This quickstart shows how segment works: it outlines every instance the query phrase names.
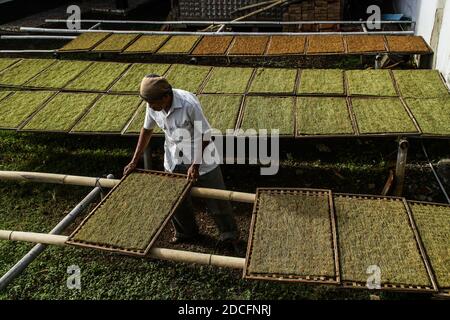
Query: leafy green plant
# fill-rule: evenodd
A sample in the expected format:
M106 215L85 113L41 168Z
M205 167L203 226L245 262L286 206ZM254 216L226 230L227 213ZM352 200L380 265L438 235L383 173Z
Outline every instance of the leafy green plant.
M346 72L348 83L349 94L352 95L377 96L398 96L394 86L392 79L388 70L352 70Z
M54 92L42 91L18 91L1 101L0 110L0 127L14 129L18 127L30 116L49 98L54 94Z
M365 199L340 196L335 196L334 202L337 218L338 241L340 250L341 276L344 281L361 282L365 284L368 278L366 271L369 266L376 265L381 269L381 284L397 284L423 286L431 286L430 281L412 231L403 201L399 200Z
M350 134L354 134L350 116L348 110L347 103L345 98L315 97L303 97L297 99L297 134L302 135L329 135Z
M137 93L139 90L140 83L144 76L148 74L157 74L163 76L166 72L170 66L169 64L133 64L126 72L112 87L109 91L116 92L132 92Z
M100 245L112 246L118 248L144 251L152 240L164 221L171 212L189 182L184 177L172 178L155 174L141 173L132 173L123 180L119 186L110 193L108 197L94 212L80 229L75 234L72 239L76 241Z
M24 59L7 69L0 72L0 84L7 85L11 85L18 86L22 85L30 79L35 76L55 62L57 60L43 59Z
M257 274L275 274L301 276L318 276L335 277L334 257L328 195L322 194L272 194L263 192L259 196L259 203L253 235L252 250L250 257L248 271Z
M334 69L306 69L301 71L300 78L300 82L298 92L300 94L320 94L324 95L327 94L344 95L345 94L344 81L344 75L342 70Z
M250 87L249 92L256 93L294 93L295 88L297 73L297 69L266 68L257 68L255 76Z
M274 97L248 96L245 103L244 112L242 123L240 128L244 130L251 129L259 130L262 129L267 129L269 134L271 130L278 129L280 135L292 135L294 132L293 105L293 98L287 97Z
M92 91L106 91L117 78L128 68L129 64L125 63L101 62L95 62L85 70L82 74L65 86L65 89L73 90Z
M86 61L79 61L61 60L63 61L58 61L45 70L36 77L25 83L25 86L29 87L44 88L63 88L67 83L75 78L85 69L92 64L92 62Z
M138 107L141 101L138 96L120 95L105 95L100 98L84 117L80 120L72 130L74 132L121 132Z
M365 134L390 133L413 133L418 131L408 114L400 100L396 98L352 98L352 104L358 126L360 133Z
M208 80L204 88L203 89L203 93L244 93L246 90L249 81L253 71L253 68L242 68L220 67L214 67ZM235 77L237 73L240 77Z
M53 98L24 126L24 130L58 131L69 131L79 118L95 100L98 96L97 94L85 93L67 93L61 92Z

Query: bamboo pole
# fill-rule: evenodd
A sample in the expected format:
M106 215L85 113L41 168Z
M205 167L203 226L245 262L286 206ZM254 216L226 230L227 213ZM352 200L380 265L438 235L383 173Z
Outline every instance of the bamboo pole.
M47 173L12 171L0 171L0 180L36 182L84 186L108 188L112 188L118 184L121 180L115 179L99 178ZM256 197L255 194L215 189L196 187L191 188L191 194L193 197L206 198L221 200L225 200L248 203L254 203Z
M244 267L245 259L243 258L224 256L202 253L162 248L154 248L150 250L149 257L152 258L185 263L194 263L198 264L239 269L243 269ZM58 245L62 246L67 245L66 242L69 238L66 236L29 232L25 232L6 230L0 230L0 240L21 241L32 242L51 245Z

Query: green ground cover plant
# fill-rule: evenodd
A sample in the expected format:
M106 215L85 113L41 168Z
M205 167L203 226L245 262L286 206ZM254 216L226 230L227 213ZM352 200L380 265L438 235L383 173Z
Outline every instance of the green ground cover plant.
M368 276L366 271L369 266L376 265L381 269L381 284L398 284L422 286L431 286L430 281L415 240L403 201L399 200L363 199L335 196L334 201L337 218L338 242L339 243L342 280L346 281L366 283Z
M221 67L214 67L208 80L204 88L203 89L203 93L243 93L246 91L248 83L250 79L253 72L253 68L243 68Z
M296 80L297 74L297 69L267 68L258 68L252 82L250 87L249 92L256 93L293 93L295 89Z
M152 240L164 221L169 215L189 182L185 177L175 178L152 174L133 173L127 177L121 183L109 196L73 237L73 240L95 244L111 246L118 248L144 251Z
M242 99L242 96L220 95L200 95L199 98L205 115L212 128L220 130L225 135L227 129L232 129L234 130L239 113L241 103Z
M300 77L300 81L298 91L299 94L328 94L343 95L345 94L344 81L344 75L343 70L333 69L306 69L301 71Z
M93 47L92 51L99 52L121 52L134 40L140 35L137 34L111 34L109 37L104 40L94 48Z
M45 59L24 59L7 69L0 72L0 84L18 86L22 85L55 62L57 60Z
M25 130L56 131L62 131L66 132L70 130L77 120L92 104L98 96L97 94L85 93L67 93L61 92L54 97L46 104L44 108L39 111L23 128Z
M363 98L352 98L352 104L358 126L360 133L365 134L390 133L410 133L417 132L416 128L400 100L396 98L375 98L371 99Z
M347 78L348 84L349 95L381 96L398 96L394 86L389 70L352 70L345 72Z
M110 35L109 33L97 32L88 33L84 33L79 36L58 50L61 51L86 51L90 50Z
M201 36L193 36L175 35L170 38L157 52L159 54L166 54L185 53L185 54L189 53L200 37Z
M178 64L173 64L165 76L173 88L181 89L195 93L199 91L201 85L212 67L202 66L197 66Z
M116 92L131 92L138 93L140 84L143 77L149 74L157 74L163 76L166 72L170 66L169 64L144 64L136 63L131 66L126 72L112 87L109 91Z
M401 94L405 98L429 98L448 97L449 93L440 76L439 71L435 70L393 70L393 73Z
M278 129L280 135L291 135L294 133L293 104L293 98L287 97L264 97L250 96L246 98L243 118L240 128L244 130L251 129L259 130L260 129L267 129L269 134L272 129Z
M109 132L113 133L120 132L125 126L139 106L141 100L138 96L122 95L103 95L89 111L72 130L74 132Z
M450 222L450 207L448 206L427 205L416 203L410 203L411 210L418 230L436 277L436 279L440 288L450 288Z
M354 133L347 105L346 98L317 97L302 97L297 99L297 135L329 135L352 134Z
M169 38L169 35L143 35L133 43L127 48L122 52L124 53L154 53L161 45L163 43Z
M25 83L25 86L29 87L44 88L63 88L70 81L74 79L84 70L93 63L89 61L78 61L62 60L56 62L36 77Z
M435 99L406 99L405 101L412 112L421 129L424 134L437 135L450 135L450 98L437 98Z
M94 62L92 65L73 81L72 81L64 88L71 90L94 91L106 91L116 79L120 77L123 72L128 68L129 64L125 63L103 62Z
M273 274L303 276L318 276L335 277L334 257L328 195L318 194L272 194L263 192L259 194L259 206L253 236L253 249L249 260L248 272L258 274Z
M18 91L1 101L0 108L0 128L16 129L24 121L30 116L49 98L54 94L54 92L42 91Z

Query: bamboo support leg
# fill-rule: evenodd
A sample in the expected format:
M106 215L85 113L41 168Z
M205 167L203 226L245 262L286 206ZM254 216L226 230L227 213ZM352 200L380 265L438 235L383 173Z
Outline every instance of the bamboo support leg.
M395 174L395 188L394 192L395 196L402 196L403 192L405 176L405 171L406 167L407 157L409 146L409 141L405 138L400 138L398 146L398 151L396 167Z

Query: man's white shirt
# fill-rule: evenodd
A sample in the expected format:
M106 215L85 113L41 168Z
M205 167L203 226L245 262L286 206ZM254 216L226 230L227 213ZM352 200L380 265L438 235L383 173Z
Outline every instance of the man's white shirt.
M217 161L206 160L210 163L201 160L201 140L202 134L209 135L212 128L204 115L198 98L190 92L178 89L173 89L173 99L171 107L169 111L156 111L150 108L147 102L144 124L144 129L153 129L156 125L162 129L165 135L165 141L164 148L165 152L164 159L164 169L172 173L177 164L179 164L182 158L185 164L190 164L194 161L200 163L199 170L199 174L202 175L209 172L218 166ZM195 141L199 148L198 153L194 155L194 145ZM180 150L191 151L187 154L183 153L182 157L179 156ZM183 137L179 132L184 132L189 137ZM213 143L207 148L215 147Z

